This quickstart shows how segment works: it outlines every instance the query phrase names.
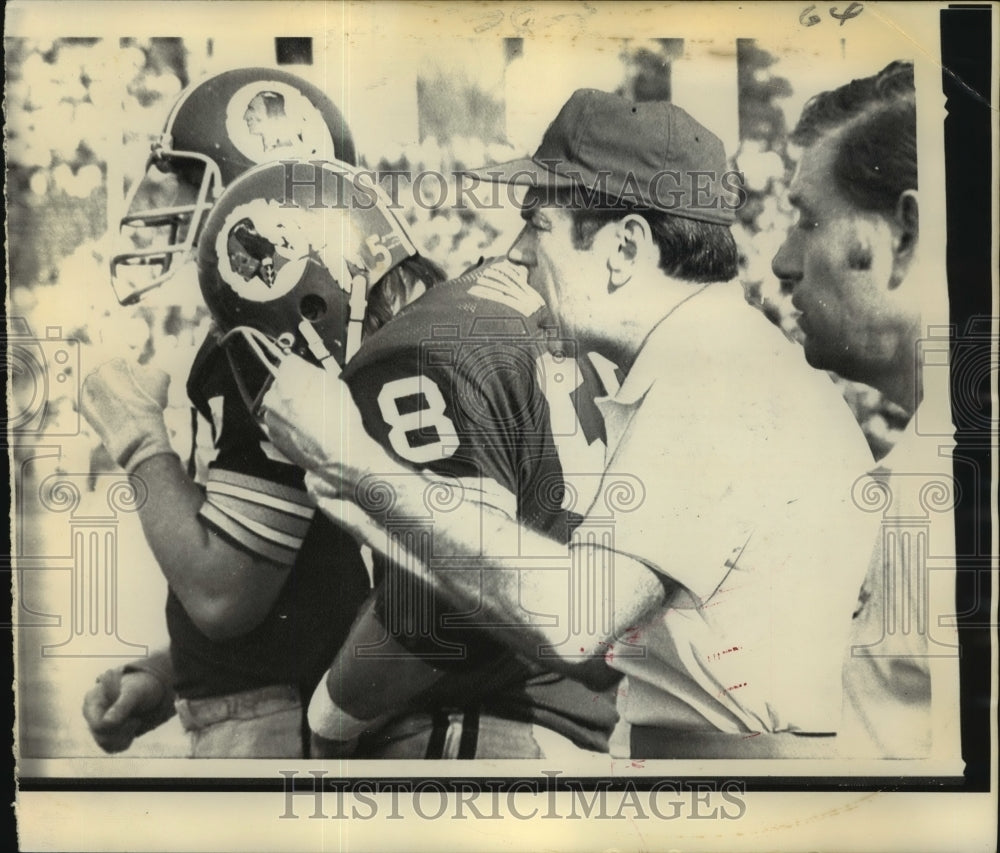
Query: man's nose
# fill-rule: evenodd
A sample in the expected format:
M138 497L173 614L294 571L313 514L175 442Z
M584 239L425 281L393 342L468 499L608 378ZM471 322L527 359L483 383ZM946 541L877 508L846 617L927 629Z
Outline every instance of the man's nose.
M790 235L783 243L772 260L771 266L774 274L781 282L784 290L791 290L802 279L802 268L800 254L793 245L794 238Z
M524 228L510 247L507 253L507 259L514 263L525 266L533 266L535 262L535 254L527 228Z

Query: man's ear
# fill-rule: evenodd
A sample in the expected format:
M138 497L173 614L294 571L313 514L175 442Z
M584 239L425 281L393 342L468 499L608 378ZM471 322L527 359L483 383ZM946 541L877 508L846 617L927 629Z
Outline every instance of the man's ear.
M918 196L916 190L905 190L899 197L893 219L894 238L893 243L893 286L900 284L904 279L915 256L919 238L919 209Z
M609 290L617 289L630 281L639 266L650 253L650 248L654 243L652 233L645 218L637 214L629 214L617 223L615 231L615 240L609 252L608 264L609 272Z

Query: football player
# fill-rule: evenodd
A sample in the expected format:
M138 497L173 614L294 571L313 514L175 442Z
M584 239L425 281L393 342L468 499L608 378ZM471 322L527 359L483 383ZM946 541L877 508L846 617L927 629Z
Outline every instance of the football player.
M85 699L84 714L98 743L109 752L127 748L133 738L172 716L175 705L192 740L192 755L206 757L293 757L303 755L303 696L309 696L343 638L371 582L355 542L315 512L303 489L302 472L275 452L244 403L239 386L256 367L238 347L222 348L214 332L200 350L188 379L188 393L201 421L200 438L210 434L214 458L205 470L193 457L185 472L169 444L162 413L167 378L161 372L115 360L89 376L83 388L82 409L118 463L144 481L149 495L139 515L145 534L170 586L166 610L172 649L103 673ZM335 106L316 88L282 71L246 69L215 75L181 95L149 160L146 176L132 188L121 228L131 245L112 260L113 281L120 301L129 303L174 277L201 240L204 225L222 190L260 159L242 119L246 103L256 91L282 91L304 119L302 138L311 141L301 156L355 158L350 134ZM376 326L412 288L444 278L427 260L400 250L378 269L387 300L374 303L366 322ZM394 234L399 228L389 213L381 231ZM299 271L315 272L307 262Z
M441 476L440 487L425 494L425 501L449 501L454 488L552 538L566 540L579 517L570 510L587 504L582 492L595 487L603 456L603 431L593 397L607 392L594 363L576 358L569 342L554 340L541 299L509 261L494 261L437 288L410 305L381 332L369 339L342 374L360 409L368 433L400 460ZM594 663L596 690L550 671L542 662L514 655L486 635L480 613L455 614L453 607L411 582L392 562L387 577L363 618L358 620L312 705L309 723L329 754L340 754L358 736L361 755L390 758L580 758L608 752L608 740L617 719L612 689L619 679L600 661ZM433 552L434 527L400 519L389 546L402 562L406 548ZM617 383L609 362L597 362L609 387ZM421 685L425 692L415 706L405 695ZM458 561L454 570L477 568L473 563ZM400 716L397 709L410 705L411 713Z
M112 285L121 304L137 303L147 292L171 280L171 287L178 287L176 272L193 256L205 219L223 190L237 177L258 164L286 158L335 159L352 164L357 162L353 138L339 109L317 87L285 71L263 68L228 70L194 84L179 95L166 120L163 131L151 147L142 178L133 183L124 202L116 250L111 260ZM266 94L270 84L290 102L299 104L299 125L305 129L295 147L262 153L258 139L251 134L242 118L247 102L259 94Z
M569 353L551 354L541 299L509 262L485 264L428 292L363 343L342 374L364 414L366 430L404 463L439 474L450 485L542 532L565 542L571 522L558 443L569 444L579 465L599 473L604 451L594 397L597 369L574 360ZM474 614L456 614L407 581L393 561L380 558L376 568L381 583L321 688L312 724L325 755L355 753L369 758L530 758L604 753L617 716L612 693L616 679L602 661L594 662L605 689L594 690L507 651L485 635ZM226 259L229 238L251 203L280 215L269 227L274 236L313 231L311 206L330 168L302 163L289 176L279 166L254 171L232 187L211 216L199 254L202 288L214 318L231 340L253 340L268 370L283 361L283 349L334 369L353 352L351 331L333 319L342 315L343 293L332 280L308 292L298 289L277 300L262 301L259 282L251 287ZM346 277L357 267L351 253L363 246L379 255L398 248L363 225L361 211L349 211L342 261L326 258L328 268L347 266ZM319 398L307 384L296 402L316 417L336 424L338 401ZM401 519L395 553L402 556L407 542L422 541L432 549L433 532L416 519ZM321 710L327 699L365 723L351 732ZM245 393L255 410L262 396L257 385ZM284 292L280 271L271 291ZM293 205L284 195L294 185Z

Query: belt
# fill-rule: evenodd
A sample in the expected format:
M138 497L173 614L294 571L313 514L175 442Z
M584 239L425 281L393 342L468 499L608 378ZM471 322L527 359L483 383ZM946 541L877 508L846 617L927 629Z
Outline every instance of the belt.
M432 729L424 759L434 759L443 758L449 726L456 721L455 716L460 717L461 733L456 759L472 759L476 757L476 750L478 745L480 712L479 707L451 713L446 709L434 710L432 717Z
M227 695L192 699L178 698L174 704L185 730L199 729L230 719L251 719L296 705L301 705L300 693L297 687L290 685L271 685Z
M366 735L366 742L361 748L361 752L379 754L387 749L391 752L393 742L413 744L407 757L429 759L479 759L484 748L492 753L499 749L503 752L504 732L499 734L492 728L499 724L506 734L506 745L516 750L538 750L547 757L570 756L572 760L607 757L602 753L579 746L566 736L537 722L513 719L492 712L479 706L459 708L451 706L410 714L396 720L376 732ZM493 757L513 757L513 753ZM484 733L489 733L484 742Z
M833 734L800 734L791 732L771 733L757 732L735 733L683 730L651 726L632 725L630 735L630 753L632 758L699 759L728 758L824 758L837 757L837 737Z

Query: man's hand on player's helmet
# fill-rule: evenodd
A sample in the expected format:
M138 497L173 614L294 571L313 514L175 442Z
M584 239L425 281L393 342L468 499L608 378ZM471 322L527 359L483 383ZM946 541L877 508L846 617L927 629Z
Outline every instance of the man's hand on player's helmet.
M134 738L155 728L170 718L174 714L173 691L153 674L142 670L125 670L121 666L104 672L84 698L83 715L97 744L107 753L124 752L132 743Z
M81 412L98 434L113 459L128 472L133 472L144 461L158 454L173 453L163 416L170 379L168 373L156 368L132 364L120 358L115 358L102 365L84 379L81 391Z

